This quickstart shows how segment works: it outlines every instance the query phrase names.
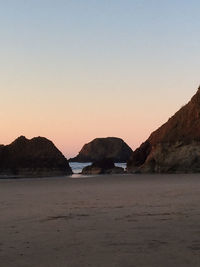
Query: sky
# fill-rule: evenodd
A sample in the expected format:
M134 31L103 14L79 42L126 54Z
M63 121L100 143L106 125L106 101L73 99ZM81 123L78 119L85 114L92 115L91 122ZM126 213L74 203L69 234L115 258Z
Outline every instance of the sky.
M97 137L117 136L123 139L132 149L136 149L155 130L177 111L180 107L188 102L197 89L200 83L200 48L200 22L199 18L200 2L195 0L68 0L0 0L0 118L1 124L0 143L8 144L21 135L31 138L35 136L44 136L52 140L63 153L67 157L75 156L84 144Z

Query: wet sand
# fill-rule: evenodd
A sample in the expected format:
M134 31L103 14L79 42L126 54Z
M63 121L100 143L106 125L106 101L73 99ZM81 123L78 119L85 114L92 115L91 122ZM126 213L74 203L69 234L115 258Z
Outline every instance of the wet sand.
M0 267L22 267L26 266L45 267L84 267L88 266L95 267L132 267L137 266L168 267L200 266L200 175L133 175L103 176L80 179L64 178L55 178L7 180L0 180Z

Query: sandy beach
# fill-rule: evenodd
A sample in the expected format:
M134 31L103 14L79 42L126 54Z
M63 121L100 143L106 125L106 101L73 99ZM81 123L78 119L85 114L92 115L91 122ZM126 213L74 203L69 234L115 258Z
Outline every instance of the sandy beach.
M53 267L57 266L78 267L123 267L146 266L151 267L168 266L173 267L182 266L200 266L200 177L198 173L189 175L123 175L103 176L84 178L54 178L6 180L0 180L0 267L21 267L30 266Z

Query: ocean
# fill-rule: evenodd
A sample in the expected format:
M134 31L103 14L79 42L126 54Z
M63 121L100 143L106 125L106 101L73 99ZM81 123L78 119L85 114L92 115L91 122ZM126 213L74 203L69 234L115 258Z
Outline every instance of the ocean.
M70 167L71 167L74 174L78 174L81 173L82 169L87 166L93 164L90 162L85 163L75 162L69 162ZM115 166L124 168L125 170L126 166L126 163L115 163Z

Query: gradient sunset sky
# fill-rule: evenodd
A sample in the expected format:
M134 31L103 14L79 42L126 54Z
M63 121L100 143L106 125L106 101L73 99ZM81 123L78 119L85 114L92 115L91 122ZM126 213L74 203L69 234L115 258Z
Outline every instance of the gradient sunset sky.
M134 149L148 137L150 133L163 123L191 98L199 86L200 79L200 1L190 0L90 0L8 0L0 2L0 86L1 90L0 107L0 118L1 122L0 143L8 144L21 134L29 138L36 136L44 136L52 140L59 149L68 157L75 156L84 144L97 137L115 136L122 138Z

